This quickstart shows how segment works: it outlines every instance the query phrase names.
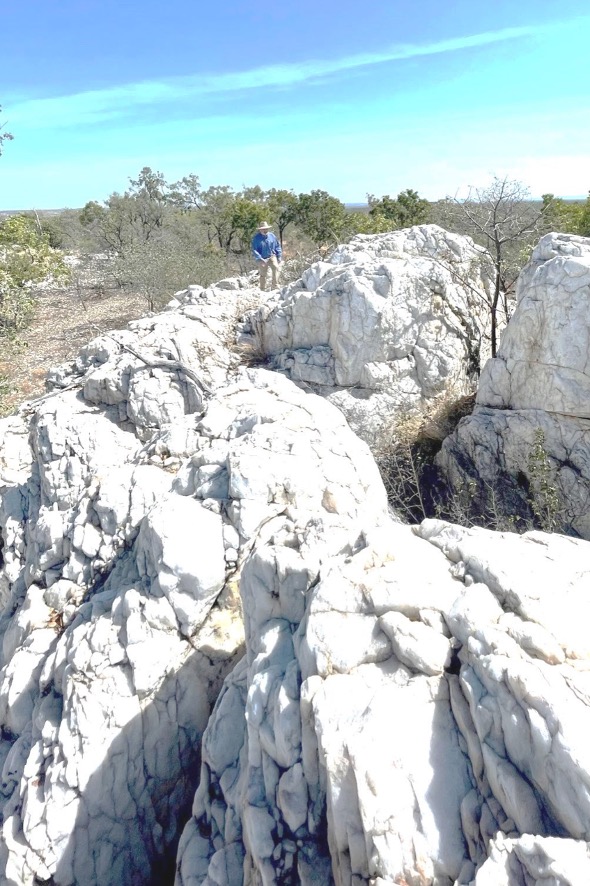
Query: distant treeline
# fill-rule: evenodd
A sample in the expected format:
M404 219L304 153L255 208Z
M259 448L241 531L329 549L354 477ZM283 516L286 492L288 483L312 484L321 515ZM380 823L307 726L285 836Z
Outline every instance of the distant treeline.
M0 326L20 322L26 314L14 313L14 307L47 268L51 256L56 263L53 276L63 277L60 253L76 253L81 263L98 253L109 255L109 279L104 285L128 287L145 296L148 308L155 309L174 292L192 283L207 285L227 275L251 271L250 240L261 220L269 222L283 245L287 265L283 279L295 276L310 262L325 255L331 247L358 234L375 234L425 223L436 223L451 231L468 235L491 252L496 285L490 309L494 327L497 313L502 308L508 316L510 296L516 276L539 236L550 230L590 235L590 197L576 202L545 194L540 202L532 200L526 187L520 182L496 178L485 188L473 190L464 201L450 198L431 203L409 187L394 196L368 194L366 205L348 205L319 188L303 194L276 188L265 190L257 185L237 191L224 184L203 188L197 175L191 174L172 184L162 174L145 166L124 193L114 192L104 201L90 201L81 209L5 214L0 226ZM26 248L19 247L18 238L26 241Z

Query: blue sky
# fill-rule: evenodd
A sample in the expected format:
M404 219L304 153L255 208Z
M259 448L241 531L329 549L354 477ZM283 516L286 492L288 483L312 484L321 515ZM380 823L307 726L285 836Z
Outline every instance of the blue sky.
M450 3L402 0L241 2L89 0L0 0L1 51L0 120L15 135L0 158L0 209L77 207L124 189L144 165L162 172L170 183L194 172L204 185L284 187L298 192L321 188L348 202L364 202L367 193L394 195L409 186L431 200L488 183L493 174L525 181L534 197L548 191L564 196L585 195L590 187L590 13L586 0L456 0Z

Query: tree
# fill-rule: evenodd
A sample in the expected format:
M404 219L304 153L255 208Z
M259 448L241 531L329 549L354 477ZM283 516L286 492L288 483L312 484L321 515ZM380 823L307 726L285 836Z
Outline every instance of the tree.
M234 253L243 254L249 254L251 239L257 227L264 218L265 211L264 204L260 202L253 201L244 196L244 192L236 195L232 209L232 218L235 232L235 236L233 248Z
M140 229L142 239L146 242L150 240L154 233L163 227L167 210L171 203L170 190L162 173L152 171L150 167L144 167L140 172L137 180L129 179L131 187L125 192L133 224Z
M575 201L567 201L549 193L542 195L542 201L544 222L543 226L546 232L553 231L568 233L578 233L581 223L583 212L583 204Z
M265 214L265 206L263 202L263 191L251 188L236 193L228 186L212 186L201 193L199 217L206 230L209 243L224 251L226 255L243 256L248 253L251 237Z
M102 246L120 256L128 249L140 243L146 243L154 239L155 235L163 229L173 205L170 189L161 173L152 171L150 167L143 167L136 180L130 179L130 188L123 194L116 192L112 193L103 204L91 201L85 205L80 214L80 223L95 232Z
M380 215L375 215L371 216L368 212L357 210L348 210L346 217L346 226L343 233L343 239L345 241L358 234L369 234L384 233L392 230L392 223Z
M186 212L196 210L202 208L202 194L199 177L194 174L190 174L171 186L170 197L170 202L175 206Z
M485 189L471 188L466 201L447 197L446 208L452 207L459 232L470 234L476 242L485 247L491 256L494 270L494 283L492 297L489 305L491 325L491 353L493 358L497 353L498 313L502 306L507 320L509 316L509 297L512 293L518 275L540 233L547 207L536 204L529 199L529 190L522 182L495 177L490 185Z
M314 190L307 194L303 193L298 196L295 217L295 221L301 229L314 243L318 247L324 247L331 243L336 244L340 241L346 228L347 214L345 205L338 199L321 190Z
M389 226L398 229L424 223L429 219L430 205L428 201L420 197L417 191L410 189L406 189L398 194L397 198L393 199L387 194L379 200L372 195L367 195L369 206L369 215L376 219L382 219L389 222Z
M80 213L80 223L91 231L96 238L100 249L105 249L118 255L122 254L137 238L133 222L133 208L130 204L130 199L114 191L102 205L96 201L91 201L84 206Z
M61 281L67 278L69 274L61 253L50 246L48 235L39 228L35 218L21 214L11 216L0 224L0 334L9 334L23 328L29 318L34 306L34 285L46 280Z
M86 232L80 221L80 210L66 209L56 214L40 216L40 222L43 232L47 234L49 245L54 248L63 250L76 251L83 248L83 243Z
M0 155L2 154L3 148L3 142L9 141L13 139L13 135L10 132L4 131L4 124L0 124ZM2 106L0 106L0 113L2 110Z
M265 204L267 197L267 193L258 185L243 188L241 195L247 201L257 204Z
M293 191L273 188L266 192L265 200L265 204L270 221L275 225L281 247L284 247L284 233L288 225L295 221L297 217L298 205L298 199Z
M200 218L206 229L209 243L215 245L227 253L231 251L234 240L238 234L234 212L236 193L228 186L211 186L201 194L201 207Z

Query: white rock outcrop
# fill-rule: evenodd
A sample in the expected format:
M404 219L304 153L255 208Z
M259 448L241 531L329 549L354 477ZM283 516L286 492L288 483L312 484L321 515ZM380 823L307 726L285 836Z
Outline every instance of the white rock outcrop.
M590 542L535 531L520 537L430 520L413 529L390 519L383 486L367 445L353 434L339 410L278 373L242 367L231 345L239 316L263 297L245 282L179 293L165 312L90 343L73 365L52 372L53 392L0 423L0 881L10 886L163 886L176 877L176 886L524 886L586 886L590 865L590 760L586 738L590 724ZM336 297L323 317L339 324L348 293L364 291L370 318L381 283L369 253L384 250L385 236L356 239L333 263L309 269L309 289L295 283L282 294L291 317L308 317L305 300L331 301L321 283L332 280ZM416 284L416 266L425 267L427 296L445 237L429 227L391 235L392 264ZM444 384L452 374L446 332L438 354ZM278 323L280 301L273 300L268 313Z
M243 651L243 631L238 590L241 558L268 520L293 508L325 518L344 545L364 512L385 515L387 501L368 447L355 438L338 410L304 394L283 377L260 370L235 374L236 358L229 348L240 304L234 292L194 289L175 299L182 306L90 343L73 366L53 372L53 384L63 388L0 423L2 441L0 527L2 547L0 634L0 759L2 766L0 852L0 880L8 884L139 884L162 882L197 780L200 739L225 673ZM256 295L247 291L242 310Z
M380 235L358 235L334 252L329 261L314 263L296 282L284 288L275 301L261 307L252 322L258 349L270 358L272 367L327 397L343 411L354 430L370 443L380 428L383 415L394 417L396 410L407 410L452 392L458 395L472 392L474 379L488 354L483 339L487 324L491 294L488 259L485 252L468 237L451 234L434 225L424 225Z
M539 507L547 508L543 485L556 489L556 525L571 529L588 539L590 533L590 239L572 235L548 234L540 240L518 281L516 309L503 335L496 359L488 361L481 375L474 414L462 421L452 436L445 441L439 462L456 487L472 479L479 488L482 499L491 488L502 497L506 511L531 513L527 502L539 492Z

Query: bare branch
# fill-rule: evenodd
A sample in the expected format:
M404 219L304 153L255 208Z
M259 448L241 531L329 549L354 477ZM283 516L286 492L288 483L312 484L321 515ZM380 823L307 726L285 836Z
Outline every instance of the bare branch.
M502 305L508 314L508 293L505 287L513 285L522 264L523 254L532 246L531 238L539 233L540 225L546 210L546 206L536 209L531 203L525 184L505 178L495 178L487 189L470 188L466 199L450 198L464 220L463 230L491 252L495 275L494 295L490 307L492 357L497 353L497 309Z

